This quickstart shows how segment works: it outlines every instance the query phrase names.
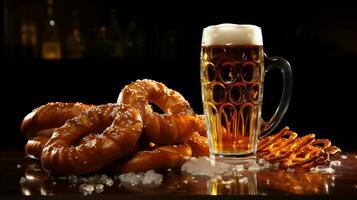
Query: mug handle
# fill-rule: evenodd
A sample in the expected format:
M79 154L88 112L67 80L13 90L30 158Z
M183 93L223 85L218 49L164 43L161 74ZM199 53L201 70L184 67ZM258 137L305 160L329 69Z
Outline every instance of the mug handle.
M279 123L283 117L288 108L291 96L292 90L293 79L292 74L292 70L290 65L288 61L281 57L269 57L265 54L264 54L266 65L265 73L274 68L279 68L283 76L283 85L282 94L279 105L274 114L267 122L262 119L261 122L262 126L261 127L261 133L259 137L261 138L271 133L272 129L273 131Z

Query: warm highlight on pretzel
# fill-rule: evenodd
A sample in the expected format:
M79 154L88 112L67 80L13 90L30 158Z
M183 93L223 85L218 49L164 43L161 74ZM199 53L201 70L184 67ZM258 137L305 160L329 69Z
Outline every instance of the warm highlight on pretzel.
M43 167L53 173L66 175L77 174L84 174L97 171L103 167L117 160L123 156L134 150L142 130L143 123L140 115L137 110L129 106L122 104L109 104L90 108L73 118L69 120L62 126L56 129L42 151L41 156L41 162Z
M40 159L42 149L51 136L55 128L62 126L67 120L74 117L82 112L86 109L95 106L78 103L68 103L56 102L52 102L45 105L43 105L35 109L24 118L21 125L21 131L24 136L28 138L28 142L25 146L25 154L29 157L35 159Z
M202 136L197 132L194 132L192 136L188 138L189 139L185 142L191 147L192 151L192 156L194 157L209 156L209 148L208 141L206 137Z
M30 138L35 136L42 135L49 137L52 135L54 129L63 125L68 119L72 118L80 113L86 109L94 105L88 105L80 103L70 103L56 102L52 102L41 106L35 109L24 118L21 125L21 132L26 138Z
M309 134L305 136L298 138L295 132L290 131L288 127L285 127L278 133L265 138L259 141L258 146L258 156L262 157L266 160L270 162L280 163L281 168L303 168L307 169L321 165L326 164L329 160L330 157L341 151L338 147L332 146L330 141L326 139L315 139L315 134Z
M46 136L38 135L40 136L36 136L29 139L25 146L25 155L33 159L39 160L40 159L42 150L47 142L48 142L49 138L50 137Z
M184 143L179 145L170 145L155 147L151 150L140 151L136 153L126 161L120 160L114 164L110 166L110 171L113 171L117 173L138 172L143 171L147 171L151 169L155 169L156 170L174 168L181 166L192 154L190 146Z
M151 80L144 79L146 80L138 80L124 87L120 93L118 99L118 103L122 103L130 105L138 109L139 110L144 122L144 134L154 143L163 145L168 144L182 143L189 137L190 137L195 130L197 118L193 115L193 111L188 103L181 94L168 88L164 84ZM153 103L162 109L166 113L161 114L154 112L150 104L148 103Z

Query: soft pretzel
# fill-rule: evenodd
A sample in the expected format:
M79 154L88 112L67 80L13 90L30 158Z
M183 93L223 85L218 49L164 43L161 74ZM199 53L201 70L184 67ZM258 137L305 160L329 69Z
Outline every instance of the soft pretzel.
M82 112L86 109L95 106L78 103L71 103L55 102L51 102L41 106L35 109L24 118L21 125L21 132L24 136L28 138L28 142L25 146L25 154L29 157L36 159L40 159L41 152L44 146L51 136L55 128L62 126L67 120L77 115Z
M196 115L196 125L195 132L196 130L199 134L200 135L206 137L207 137L207 129L205 121L205 116L203 115Z
M40 136L36 136L29 139L28 140L25 146L25 155L33 159L39 160L40 159L42 150L47 142L48 142L49 138L48 136L38 135Z
M103 167L117 160L123 156L134 150L137 141L141 133L143 124L141 117L137 110L125 104L107 104L87 109L80 114L68 120L64 125L59 128L55 129L54 133L43 149L41 155L41 162L43 167L53 173L58 174L69 175L74 174L78 175L97 171Z
M109 167L110 171L118 172L122 173L133 172L147 171L153 169L157 170L173 168L181 166L192 154L190 146L184 143L179 145L170 145L155 147L151 150L146 150L137 152L131 157L127 160L120 160Z
M144 122L144 133L153 143L162 145L169 144L182 143L189 137L190 137L195 130L198 119L194 115L194 113L189 104L180 93L168 88L163 84L152 80L138 80L124 87L120 93L117 102L131 105L139 110ZM161 114L154 112L150 104L148 103L153 103L162 109L166 113Z
M24 118L21 125L21 132L26 138L30 138L34 136L43 135L49 137L52 135L54 129L61 126L69 119L77 115L86 109L94 105L88 105L80 103L70 103L56 102L52 102L45 105L43 105L35 109Z
M194 157L209 156L209 148L208 141L206 137L202 136L197 132L194 132L192 136L188 138L189 139L185 142L191 147L192 151L192 156Z

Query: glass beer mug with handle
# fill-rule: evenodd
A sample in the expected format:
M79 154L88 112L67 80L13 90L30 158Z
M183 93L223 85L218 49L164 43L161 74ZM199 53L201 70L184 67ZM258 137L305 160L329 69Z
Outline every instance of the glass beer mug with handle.
M226 162L248 164L256 161L256 154L258 138L268 134L275 128L282 118L286 111L290 100L292 85L292 72L289 63L284 59L280 57L267 57L264 53L262 35L260 27L253 25L221 24L204 28L202 37L201 56L201 81L202 97L205 116L208 129L208 136L211 160L220 160ZM261 114L263 98L263 94L264 74L272 68L279 68L283 75L283 89L280 104L272 118L266 122L261 119ZM264 67L264 62L266 62L266 70Z

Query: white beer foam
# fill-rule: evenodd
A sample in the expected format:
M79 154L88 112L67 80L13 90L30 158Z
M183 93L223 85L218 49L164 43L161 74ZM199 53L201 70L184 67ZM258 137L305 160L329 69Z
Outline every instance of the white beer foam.
M203 29L202 46L221 45L263 45L263 41L262 37L261 28L257 26L253 25L243 24L242 25L236 24L225 23L223 24L209 26Z

